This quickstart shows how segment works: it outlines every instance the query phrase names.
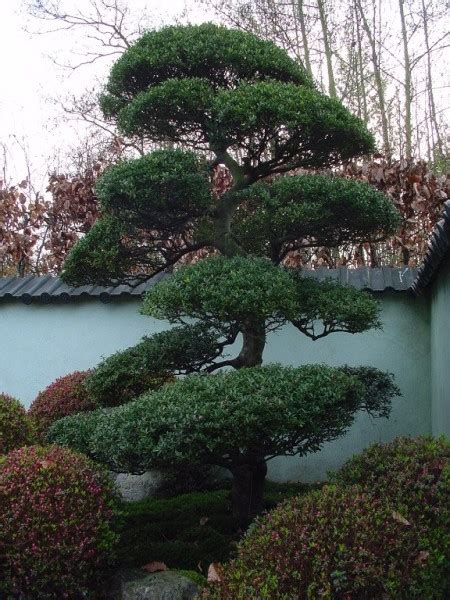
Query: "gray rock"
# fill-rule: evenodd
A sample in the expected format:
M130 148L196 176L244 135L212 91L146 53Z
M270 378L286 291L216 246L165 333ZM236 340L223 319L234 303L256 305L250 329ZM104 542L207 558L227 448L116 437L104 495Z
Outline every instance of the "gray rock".
M173 571L166 571L146 575L122 583L122 587L121 600L192 600L197 597L198 591L197 585L189 579Z
M139 501L154 496L158 490L161 484L163 478L162 474L157 471L149 471L140 475L136 475L128 473L115 473L111 472L111 476L116 486L123 501L130 502Z

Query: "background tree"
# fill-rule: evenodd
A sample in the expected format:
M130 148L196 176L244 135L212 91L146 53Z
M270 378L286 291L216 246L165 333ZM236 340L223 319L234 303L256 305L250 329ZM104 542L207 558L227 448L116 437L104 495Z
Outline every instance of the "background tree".
M374 129L385 159L427 158L437 172L448 171L448 146L445 141L448 130L448 102L444 99L450 82L440 66L448 60L449 34L445 24L448 20L448 4L433 0L398 0L394 3L383 0L316 0L307 3L294 0L204 0L204 4L213 9L219 21L274 41L285 49L294 59L303 61L322 89L334 94Z
M48 273L55 274L59 272L69 251L83 234L87 233L98 217L98 209L94 188L95 182L102 168L102 164L97 162L79 174L50 174L47 189L42 190L34 186L30 175L17 185L9 183L5 173L5 183L0 179L0 276L23 276L31 274L40 275Z
M152 400L139 399L128 408L93 414L82 448L98 458L139 468L172 460L204 461L209 452L216 465L218 453L229 458L228 465L233 474L234 507L243 524L261 509L266 460L278 452L297 454L312 450L346 430L358 409L372 410L380 417L387 414L390 399L396 391L388 376L377 372L367 380L367 373L320 367L296 370L281 367L261 368L267 333L289 322L314 340L337 331L354 333L378 326L378 305L371 296L332 282L319 283L281 266L288 253L319 245L335 247L347 242L378 241L394 231L399 222L398 214L389 198L366 183L314 174L282 176L297 169L331 167L374 150L374 141L362 122L336 100L318 92L308 74L278 46L243 32L207 24L198 26L170 27L146 33L120 57L112 69L101 103L105 116L115 121L123 135L144 135L153 141L181 146L121 162L105 171L96 186L102 216L77 244L67 259L62 276L67 283L136 282L173 267L194 252L205 249L214 256L180 269L154 287L145 300L142 312L180 325L191 341L191 364L184 367L186 373L204 368L209 374L194 376L161 391L168 409L158 413ZM213 450L218 431L211 427L211 411L223 409L219 429L226 427L227 415L259 398L263 408L272 376L286 403L279 406L280 423L271 429L267 418L249 420L247 434L237 429L230 442ZM185 399L199 397L192 418L200 420L189 456L177 445L187 432L182 414L194 408ZM171 331L159 335L158 344L169 362L159 361L158 370L171 372L177 339ZM231 187L219 195L212 192L209 171L219 164L228 168L232 178ZM241 349L233 358L217 358L240 337ZM224 365L246 370L244 374L210 375ZM204 336L216 339L214 356L205 356ZM111 453L96 451L97 435L111 448ZM221 403L218 390L228 386L235 391ZM85 430L89 416L69 422ZM122 439L136 440L143 439L132 450ZM242 411L241 427L249 416L250 408ZM195 332L187 319L202 325ZM156 418L145 421L144 415L150 410ZM318 410L322 398L327 400L323 411ZM144 421L143 434L136 432Z

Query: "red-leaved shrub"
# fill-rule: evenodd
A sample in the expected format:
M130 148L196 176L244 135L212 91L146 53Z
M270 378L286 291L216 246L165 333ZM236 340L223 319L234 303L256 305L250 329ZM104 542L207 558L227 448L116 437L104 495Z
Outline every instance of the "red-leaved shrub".
M110 562L117 537L111 527L115 506L115 497L109 477L84 456L56 446L41 447L31 446L12 451L0 465L0 597L43 600L68 598L75 600L91 597L102 567Z
M97 404L90 396L84 385L86 379L91 372L89 371L77 371L57 379L50 385L39 393L31 405L29 413L35 424L39 434L42 438L52 423L64 417L80 412L90 411L97 408Z
M329 486L306 496L287 501L259 521L239 545L238 558L225 567L223 581L211 585L203 597L209 600L332 600L443 600L449 588L450 558L450 495L449 442L420 437L416 440L400 439L389 445L377 445L349 462L338 477L339 485Z
M10 450L15 449L28 444L33 443L34 433L31 422L24 408L18 400L8 395L0 393L0 455L7 454Z

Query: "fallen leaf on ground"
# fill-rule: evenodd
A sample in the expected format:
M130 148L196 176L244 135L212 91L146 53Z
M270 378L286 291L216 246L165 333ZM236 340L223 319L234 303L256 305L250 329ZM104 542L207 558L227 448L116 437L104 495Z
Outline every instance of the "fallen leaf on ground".
M151 561L153 562L148 563L142 567L142 569L150 573L152 573L164 571L168 570L168 568L165 563L156 561Z
M216 562L217 563L212 563L209 565L207 577L207 581L210 582L218 582L222 581L223 569L223 568L221 564Z

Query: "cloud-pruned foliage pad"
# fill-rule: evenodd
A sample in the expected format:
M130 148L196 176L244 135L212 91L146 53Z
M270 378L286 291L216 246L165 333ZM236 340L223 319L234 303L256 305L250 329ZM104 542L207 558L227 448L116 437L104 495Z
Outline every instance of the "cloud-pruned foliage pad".
M368 408L374 416L386 416L391 397L398 392L388 375L377 372L370 382L363 380L365 373L349 372L344 368L334 368L323 365L308 365L295 368L276 364L209 375L192 375L162 388L158 391L145 394L137 400L111 410L92 412L91 420L85 415L65 418L52 426L49 437L52 441L78 449L117 470L143 471L152 467L163 467L177 463L210 464L231 468L250 460L264 460L281 455L302 455L319 449L326 442L344 434L353 422L359 408ZM370 393L374 384L378 386L376 397Z

